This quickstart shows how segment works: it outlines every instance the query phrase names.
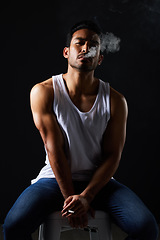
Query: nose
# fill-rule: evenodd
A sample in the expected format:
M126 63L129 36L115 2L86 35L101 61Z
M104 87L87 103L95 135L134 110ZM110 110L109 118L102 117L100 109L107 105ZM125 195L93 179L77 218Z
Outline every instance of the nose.
M90 50L89 49L88 43L85 43L83 46L81 51L83 52L81 53L86 53Z

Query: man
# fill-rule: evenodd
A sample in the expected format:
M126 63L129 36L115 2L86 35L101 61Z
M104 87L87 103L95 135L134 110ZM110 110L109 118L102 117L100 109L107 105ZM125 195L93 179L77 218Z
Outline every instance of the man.
M153 216L136 195L130 190L112 178L118 167L125 141L127 114L127 104L125 98L106 83L93 76L97 66L101 64L103 59L100 49L100 30L93 22L85 21L75 25L71 30L68 36L68 43L63 52L64 57L68 60L68 69L66 74L57 75L45 81L34 86L31 92L31 107L35 124L39 131L43 140L47 154L46 165L41 171L38 177L32 182L33 184L23 192L7 215L4 226L4 234L5 240L14 239L31 239L31 234L43 221L46 216L56 210L62 210L62 216L67 217L71 226L76 227L85 227L87 224L87 213L90 212L94 218L94 209L100 209L108 212L117 225L129 235L127 239L156 240L158 233L156 222ZM90 51L92 47L96 48L96 53L92 58L87 55Z

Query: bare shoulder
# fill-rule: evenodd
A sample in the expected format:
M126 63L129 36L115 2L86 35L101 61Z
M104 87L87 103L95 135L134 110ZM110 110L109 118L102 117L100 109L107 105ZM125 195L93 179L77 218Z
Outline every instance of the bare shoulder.
M31 96L36 97L40 97L44 95L53 94L53 91L52 78L50 78L33 86L33 88L31 90Z
M44 107L48 107L52 104L53 100L53 91L52 78L50 78L42 82L37 84L32 88L30 93L31 109L34 110L39 109Z
M111 106L111 114L119 113L119 112L123 113L127 118L128 113L128 109L127 102L124 96L120 93L111 87L110 86L110 90Z

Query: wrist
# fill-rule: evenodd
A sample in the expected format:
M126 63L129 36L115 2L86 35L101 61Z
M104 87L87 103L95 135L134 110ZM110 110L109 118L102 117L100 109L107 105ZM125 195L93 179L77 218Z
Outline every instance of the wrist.
M75 190L71 191L70 191L63 194L63 196L65 200L69 197L75 194L74 191Z
M93 193L89 192L88 192L84 190L80 195L81 196L87 200L88 204L90 204L94 198L94 197Z
M71 185L70 188L65 188L61 189L61 192L65 200L69 197L75 194L75 193L74 189Z

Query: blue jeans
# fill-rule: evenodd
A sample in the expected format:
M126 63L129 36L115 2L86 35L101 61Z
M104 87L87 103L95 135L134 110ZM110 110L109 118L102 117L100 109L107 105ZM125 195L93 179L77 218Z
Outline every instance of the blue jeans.
M4 240L14 240L12 239L21 240L32 240L31 235L44 220L46 216L54 211L61 210L63 205L64 200L58 185L56 179L51 178L49 179L45 178L38 181L38 182L30 186L22 193L13 206L6 217L3 228L4 232ZM127 240L135 239L138 240L156 240L158 236L158 227L156 221L151 213L137 196L129 189L112 178L107 185L99 192L91 204L94 209L107 211L110 215L113 221L124 231L128 234ZM81 193L86 186L87 186L88 182L74 182L74 186L76 194Z

